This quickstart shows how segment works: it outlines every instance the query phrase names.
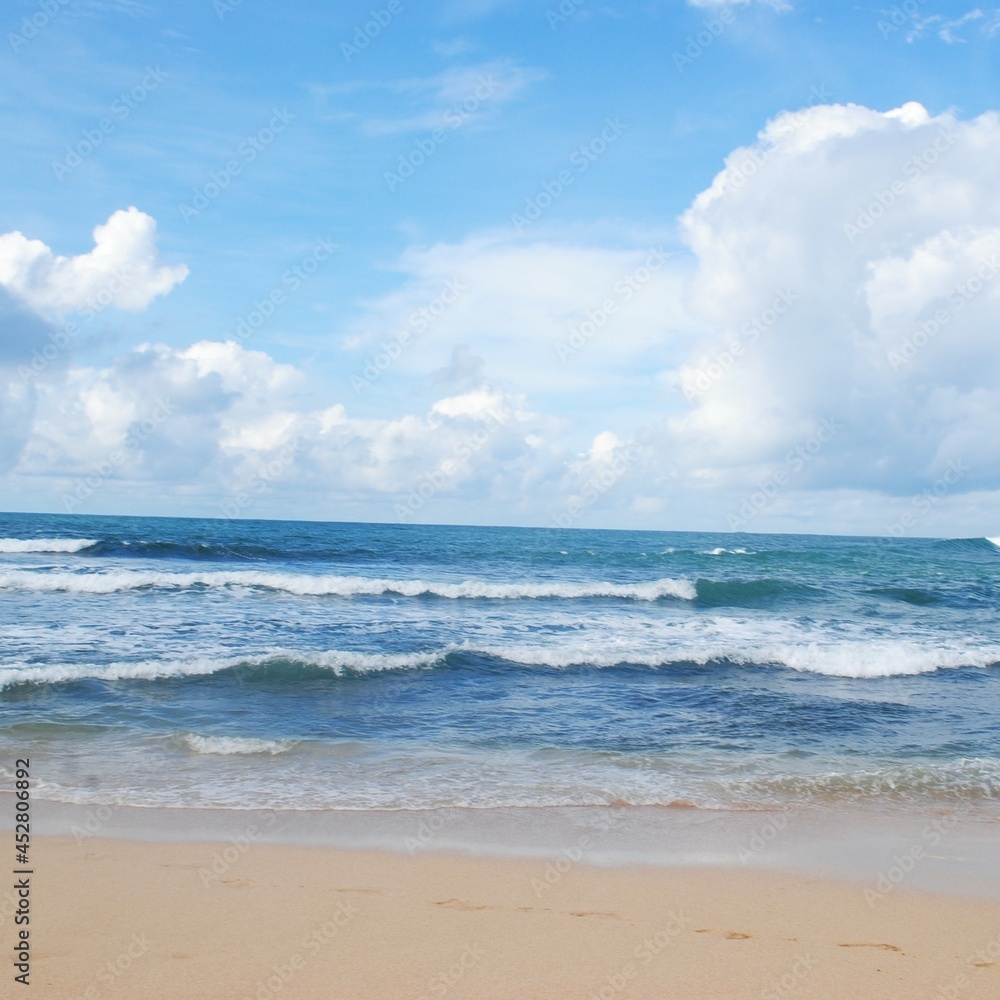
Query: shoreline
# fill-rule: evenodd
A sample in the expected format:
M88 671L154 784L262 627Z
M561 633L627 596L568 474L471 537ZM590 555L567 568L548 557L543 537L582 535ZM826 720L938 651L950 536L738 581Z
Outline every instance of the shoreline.
M195 809L82 805L34 799L32 829L35 835L71 839L81 848L94 839L184 844L194 842L324 848L347 851L380 851L414 858L435 853L493 859L564 860L600 868L652 868L757 871L862 884L881 896L899 887L951 896L1000 901L1000 818L931 810L815 808L723 811L664 807L571 807L410 810L265 810ZM0 809L0 830L8 829L12 810ZM0 793L1 806L10 793Z
M597 866L541 859L480 857L446 852L403 853L248 841L241 851L225 841L142 841L89 837L79 840L40 835L34 838L31 982L40 996L91 1000L144 995L244 1000L341 997L401 1000L448 996L486 998L686 998L902 998L950 996L986 1000L1000 993L1000 900L957 899L898 887L872 902L862 885L807 875L713 867ZM14 925L5 917L0 938L8 950Z

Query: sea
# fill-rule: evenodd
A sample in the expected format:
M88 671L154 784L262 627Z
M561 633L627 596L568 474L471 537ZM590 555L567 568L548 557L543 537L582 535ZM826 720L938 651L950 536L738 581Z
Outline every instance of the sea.
M886 538L171 518L0 514L0 779L10 787L16 758L30 757L34 801L171 809L351 811L643 806L705 811L775 811L864 805L997 821L1000 810L1000 538Z

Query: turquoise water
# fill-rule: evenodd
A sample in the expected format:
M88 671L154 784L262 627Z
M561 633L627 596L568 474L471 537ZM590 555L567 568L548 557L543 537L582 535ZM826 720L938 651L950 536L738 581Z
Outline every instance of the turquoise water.
M29 515L0 515L0 766L30 754L38 796L70 802L249 808L351 809L686 803L706 809L779 808L842 803L932 808L1000 817L1000 547L987 539L896 539Z

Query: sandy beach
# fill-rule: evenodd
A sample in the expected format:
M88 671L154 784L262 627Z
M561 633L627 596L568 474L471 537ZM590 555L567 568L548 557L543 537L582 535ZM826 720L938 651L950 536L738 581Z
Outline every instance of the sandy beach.
M419 855L246 843L156 843L47 837L36 840L32 905L32 995L48 998L256 998L508 998L891 998L994 998L1000 994L1000 902L967 900L895 889L873 899L864 884L762 872L691 868L596 868L561 860L490 859L444 854ZM14 927L4 908L3 951L10 953Z

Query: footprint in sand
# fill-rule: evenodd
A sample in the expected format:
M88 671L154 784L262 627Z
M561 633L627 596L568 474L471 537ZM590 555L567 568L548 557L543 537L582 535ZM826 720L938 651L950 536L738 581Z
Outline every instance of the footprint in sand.
M486 905L475 905L455 898L443 901L436 901L435 905L462 910L486 910L496 908Z
M711 933L719 935L728 940L742 940L751 939L752 935L743 932L731 931L721 931L710 928L695 929L695 933Z
M242 879L228 879L223 880L223 884L237 888L257 888L257 883L252 880Z
M379 888L361 887L345 887L336 889L337 892L366 894L369 895L384 894L385 890Z
M872 948L902 953L902 949L894 945L885 943L839 943L838 946L844 948Z
M570 915L578 917L600 916L621 919L621 915L619 913L607 911L570 911Z

